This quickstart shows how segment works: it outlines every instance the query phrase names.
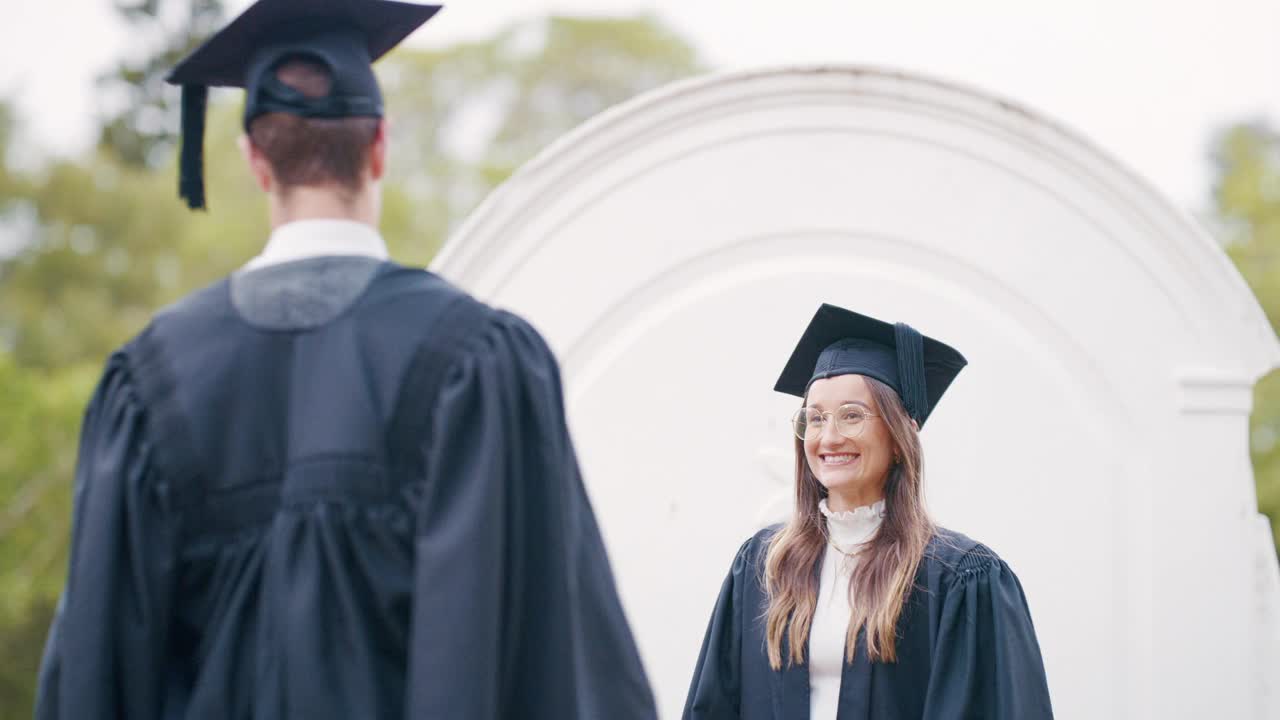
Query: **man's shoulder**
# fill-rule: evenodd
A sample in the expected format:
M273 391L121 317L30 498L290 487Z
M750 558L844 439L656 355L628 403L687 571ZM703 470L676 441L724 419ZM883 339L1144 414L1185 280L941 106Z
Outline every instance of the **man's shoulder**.
M409 266L392 261L386 261L372 282L370 290L375 300L388 300L405 297L440 296L451 298L472 297L466 291L437 274L425 268Z
M161 308L153 315L152 324L166 323L198 316L224 312L229 305L225 301L228 293L229 277L224 277L190 293Z
M428 347L446 351L446 356L483 347L494 332L530 337L538 335L527 322L510 312L493 307L431 271L385 261L360 297L330 322L298 331L324 332L323 327L358 338L357 347L377 348L379 356L398 357L414 348ZM243 320L231 298L233 275L190 293L155 313L146 327L118 350L134 364L148 364L159 357L211 357L211 349L271 346L253 341L274 333ZM227 357L225 352L212 352L219 357Z
M225 301L228 291L228 278L223 278L204 287L194 291L163 307L153 314L146 326L121 346L116 353L128 356L136 356L143 354L142 350L162 336L177 336L173 339L180 344L201 337L209 337L217 333L210 325L226 319L230 305Z
M449 281L428 270L386 261L370 281L362 296L351 304L360 310L358 314L361 322L381 320L394 324L399 321L417 325L437 315L466 308L471 316L492 317L497 311ZM202 325L211 322L225 322L239 319L230 298L233 276L228 276L188 294L157 311L143 333Z
M409 313L411 318L419 322L430 317L463 314L472 322L495 319L500 315L499 311L448 280L427 269L407 266L387 261L383 270L375 277L361 306L368 314L382 316L394 321L403 313Z

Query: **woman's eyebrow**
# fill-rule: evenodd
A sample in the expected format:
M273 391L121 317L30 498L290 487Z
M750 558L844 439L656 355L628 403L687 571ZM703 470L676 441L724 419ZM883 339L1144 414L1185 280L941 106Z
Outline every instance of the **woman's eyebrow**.
M870 406L865 402L858 400L847 400L840 403L841 406L851 404L861 406L869 410ZM813 403L806 405L806 408L822 409L822 405L819 403Z

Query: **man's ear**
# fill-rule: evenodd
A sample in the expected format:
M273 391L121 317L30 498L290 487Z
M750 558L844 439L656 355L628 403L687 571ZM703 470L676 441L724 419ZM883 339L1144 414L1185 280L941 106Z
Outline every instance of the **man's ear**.
M385 118L379 118L373 141L370 146L369 155L369 167L370 177L375 181L381 180L386 170L387 139L389 132L389 121Z
M237 139L237 144L256 182L262 191L270 193L273 189L275 184L274 177L270 164L262 153L252 142L248 135L242 133Z

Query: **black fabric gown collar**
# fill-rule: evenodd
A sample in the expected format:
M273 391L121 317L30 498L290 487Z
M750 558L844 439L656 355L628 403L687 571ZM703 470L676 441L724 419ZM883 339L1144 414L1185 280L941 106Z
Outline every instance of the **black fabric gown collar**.
M792 665L771 674L773 689L774 717L780 720L804 719L810 716L810 681L808 663L801 665ZM872 667L864 651L859 651L855 656L854 661L843 665L837 720L871 720L871 683ZM858 637L859 646L864 642L861 631Z
M772 699L774 704L773 713L775 718L808 718L810 709L810 692L808 662L802 665L794 664L784 664L783 669L770 675L773 686ZM789 636L784 640L783 657L789 656Z
M871 716L871 680L873 668L865 652L863 632L859 632L857 640L858 650L852 663L846 663L843 667L837 720L869 720Z
M837 716L836 720L871 720L871 683L872 667L864 648L864 631L859 631L856 641L858 649L852 663L843 663ZM774 717L778 720L806 719L810 717L810 686L809 665L807 661L800 665L793 664L785 665L781 671L771 673L772 691ZM783 639L783 658L788 657L790 652L790 637L787 633ZM821 566L820 561L814 570L815 579L820 578Z

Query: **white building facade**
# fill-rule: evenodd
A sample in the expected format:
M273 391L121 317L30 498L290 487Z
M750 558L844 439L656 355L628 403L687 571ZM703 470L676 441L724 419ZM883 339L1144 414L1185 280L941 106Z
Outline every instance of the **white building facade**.
M970 361L924 430L927 498L938 522L989 544L1017 571L1029 596L1058 717L1131 719L1280 718L1280 576L1268 526L1258 515L1247 445L1253 383L1280 362L1280 346L1250 291L1209 235L1090 143L1013 103L970 89L894 72L852 67L810 67L717 76L667 87L603 114L550 147L492 195L450 241L432 268L483 298L525 315L544 333L562 361L572 430L627 610L665 718L678 717L716 592L739 544L757 528L785 517L791 499L793 461L788 419L798 402L770 390L793 345L819 303L828 302L915 327L960 349Z

